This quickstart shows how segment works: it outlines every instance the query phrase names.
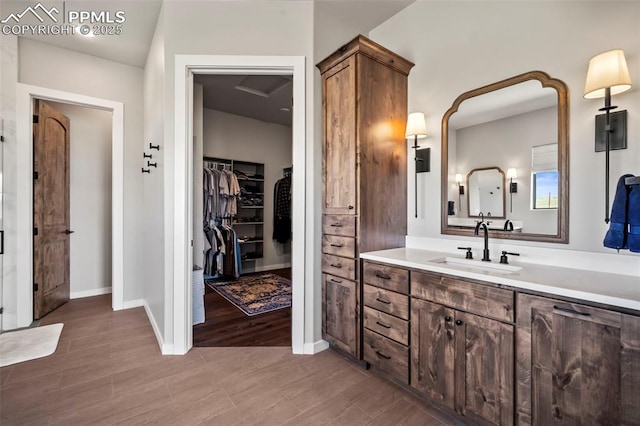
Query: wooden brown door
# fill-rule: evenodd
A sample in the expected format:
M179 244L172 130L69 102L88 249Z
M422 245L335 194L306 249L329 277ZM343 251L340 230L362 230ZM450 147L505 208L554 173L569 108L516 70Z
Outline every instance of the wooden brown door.
M330 214L356 214L357 187L356 134L356 81L355 56L352 56L324 74L325 114L324 179L324 212Z
M357 344L359 337L357 318L358 305L357 286L356 282L339 277L323 274L323 285L322 287L324 308L323 311L324 316L323 323L323 337L332 345L344 352L354 356L358 356Z
M501 425L513 425L514 389L514 326L490 319L471 314L456 311L455 316L456 340L456 410L471 419L480 418Z
M455 358L455 310L437 304L417 299L411 299L411 385L428 396L441 402L449 407L454 409L454 390L455 382L454 378Z
M34 123L34 245L33 259L34 265L34 318L38 319L70 300L70 261L69 257L70 239L70 142L69 135L70 123L68 118L42 101L36 101Z
M539 425L640 425L640 318L611 311L546 298L527 295L518 295L517 342L517 423Z

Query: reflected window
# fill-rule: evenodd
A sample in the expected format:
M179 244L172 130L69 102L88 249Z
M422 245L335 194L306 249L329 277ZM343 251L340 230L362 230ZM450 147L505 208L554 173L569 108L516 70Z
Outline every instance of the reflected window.
M531 198L531 205L533 210L544 209L557 209L558 205L558 190L559 186L558 177L558 157L557 144L532 146L532 164L531 169L532 173Z

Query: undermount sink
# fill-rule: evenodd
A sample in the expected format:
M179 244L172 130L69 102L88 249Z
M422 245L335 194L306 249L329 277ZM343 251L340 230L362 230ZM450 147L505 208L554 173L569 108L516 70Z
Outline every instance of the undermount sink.
M445 257L432 260L430 262L455 266L461 266L489 272L508 274L520 271L523 267L490 262L483 262L479 260L474 260L451 257Z

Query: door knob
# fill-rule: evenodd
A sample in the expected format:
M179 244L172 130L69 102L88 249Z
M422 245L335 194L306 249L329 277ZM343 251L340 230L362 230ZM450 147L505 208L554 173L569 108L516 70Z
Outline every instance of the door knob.
M63 232L68 235L74 233L74 231L70 230L69 231L68 229Z

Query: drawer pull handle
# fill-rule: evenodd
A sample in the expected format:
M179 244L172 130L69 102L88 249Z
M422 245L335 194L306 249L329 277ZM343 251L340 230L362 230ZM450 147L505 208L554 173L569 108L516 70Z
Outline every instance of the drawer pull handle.
M378 321L376 321L376 324L380 326L388 329L392 327L391 326L384 324Z
M331 278L330 281L333 282L337 283L341 283L343 282L342 280L338 280L338 279Z
M391 276L387 275L379 274L381 273L376 273L376 277L386 280L392 279L391 278Z
M331 244L331 247L335 247L339 248L343 247L343 244Z
M336 268L340 269L341 267L342 269L342 264L337 263L339 264L337 264L331 263L330 266Z
M379 351L376 351L376 354L377 356L388 360L392 358L391 357L384 354Z
M464 322L460 320L456 320L455 323L457 326L461 326L463 323Z
M384 300L383 300L379 298L376 298L377 301L385 304L389 304L392 302Z
M451 322L452 318L449 316L447 316L444 318L446 322Z
M554 305L553 308L557 310L573 314L584 316L591 316L591 314L589 313L581 312L573 310L574 309L566 308Z
M342 227L343 225L339 223L333 223L329 226L334 227Z

